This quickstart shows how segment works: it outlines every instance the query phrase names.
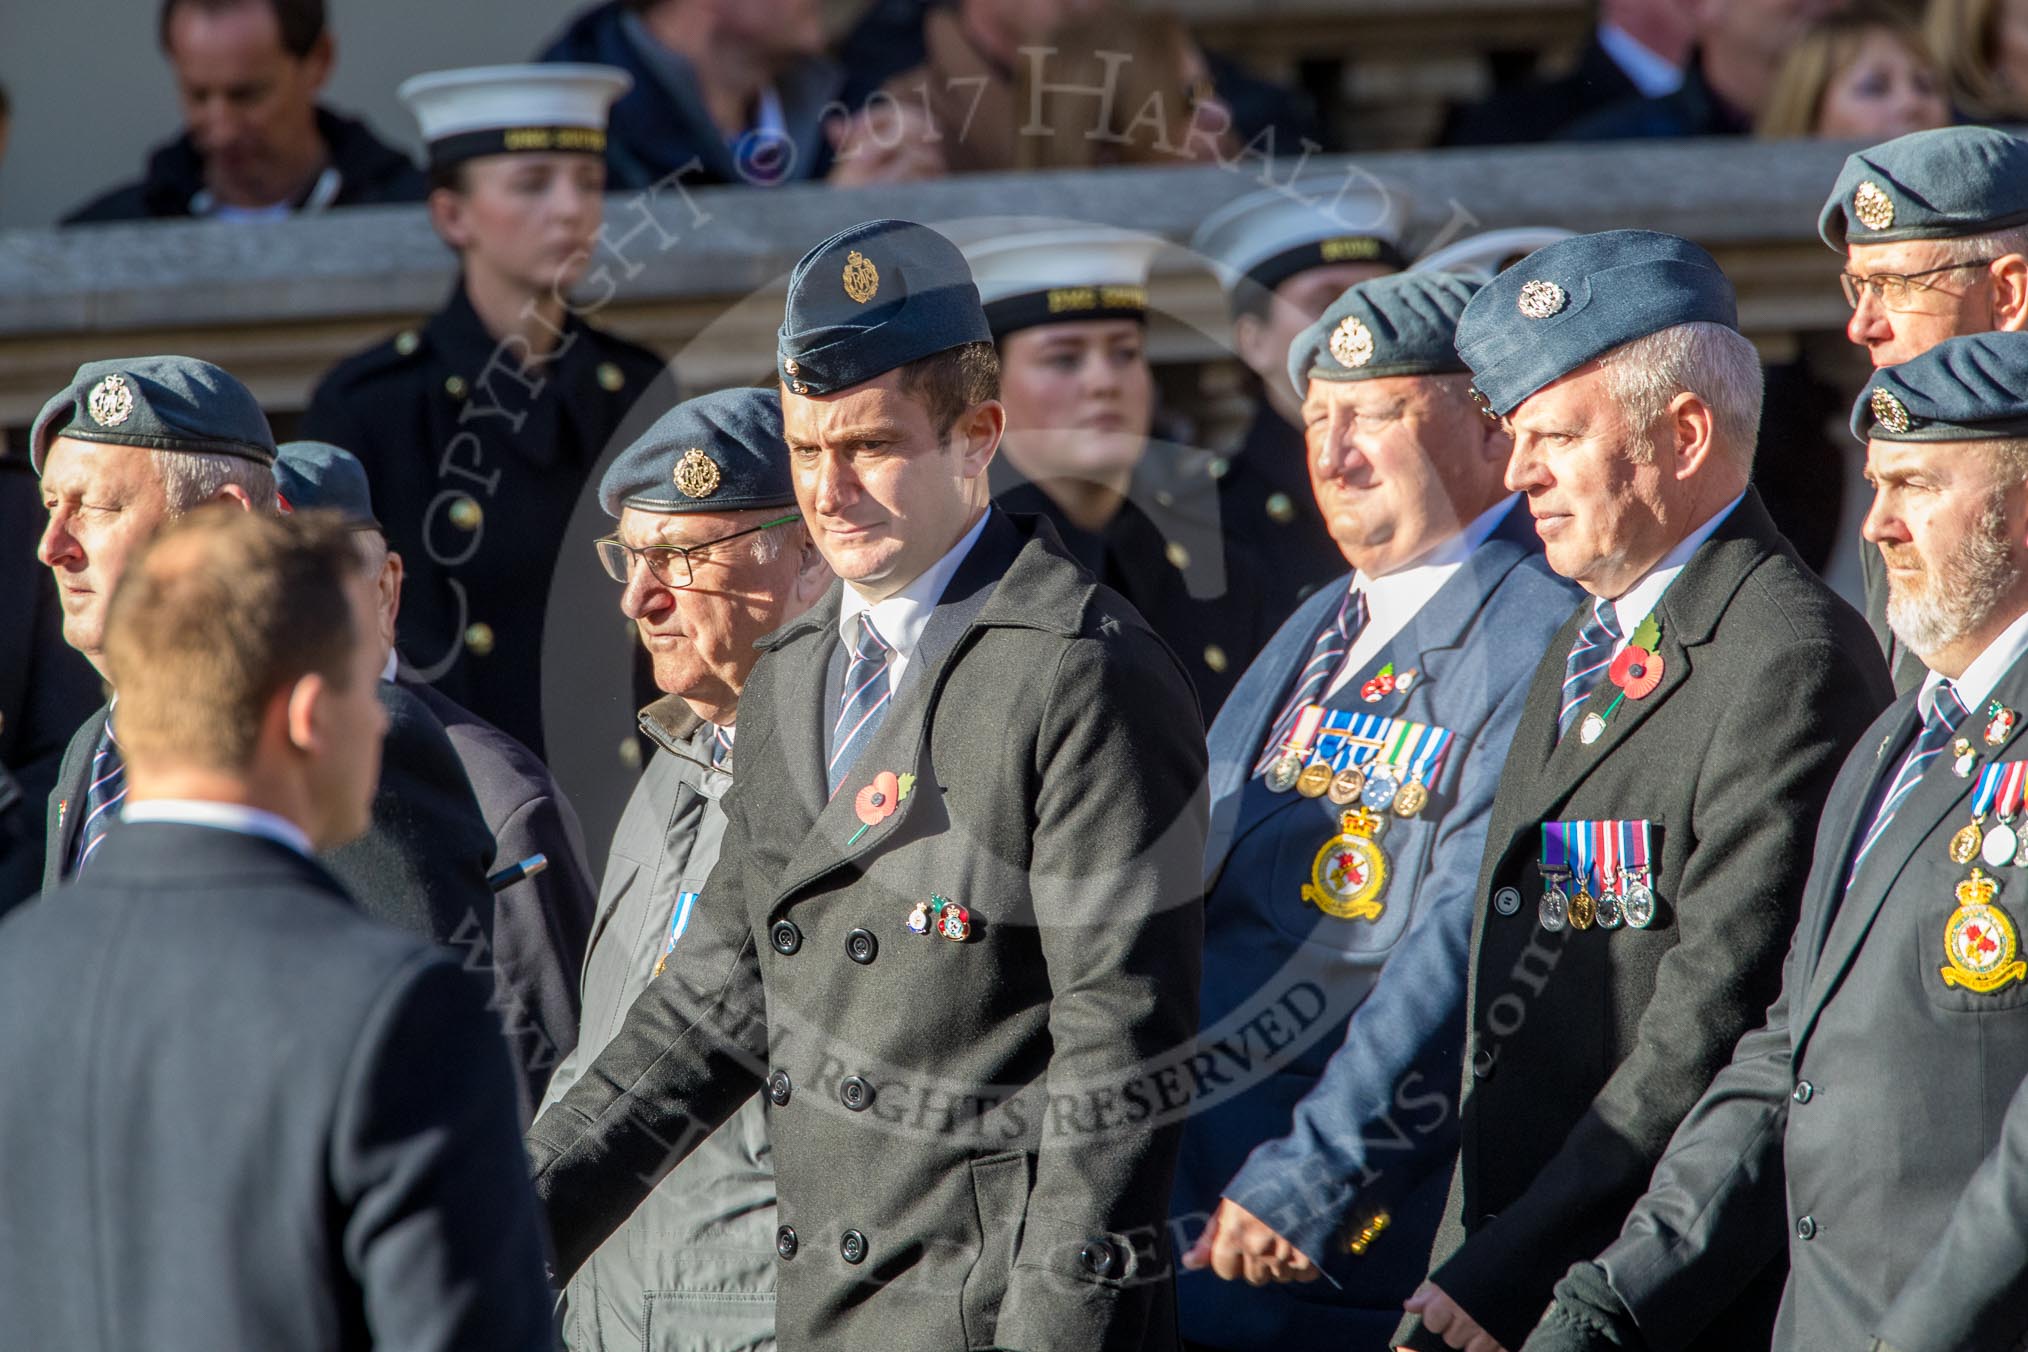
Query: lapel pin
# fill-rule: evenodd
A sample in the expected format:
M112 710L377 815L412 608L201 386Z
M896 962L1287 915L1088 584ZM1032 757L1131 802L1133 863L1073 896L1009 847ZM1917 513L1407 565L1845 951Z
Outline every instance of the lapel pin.
M1989 720L1985 726L1983 736L1987 746L1997 746L2003 743L2012 732L2018 720L2017 712L1996 701L1989 703L1987 711Z
M859 840L867 830L890 817L911 793L916 780L913 774L898 775L890 771L882 771L854 797L854 811L862 825L847 842L848 848Z

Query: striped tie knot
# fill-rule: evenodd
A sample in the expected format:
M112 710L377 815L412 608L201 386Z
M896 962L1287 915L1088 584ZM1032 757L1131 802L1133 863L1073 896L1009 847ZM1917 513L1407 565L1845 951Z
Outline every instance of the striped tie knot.
M1920 732L1900 765L1854 855L1847 879L1848 889L1856 878L1859 868L1878 840L1883 836L1898 810L1913 791L1933 762L1942 754L1969 712L1951 682L1944 680L1935 688Z
M1253 774L1260 775L1269 768L1303 707L1317 701L1328 687L1351 648L1354 637L1364 628L1368 620L1368 607L1363 591L1349 586L1333 615L1317 636L1309 659L1297 675L1289 699L1273 724Z
M844 677L839 714L832 733L832 754L826 771L830 789L834 794L860 751L876 734L891 698L889 664L894 650L875 627L870 612L861 612L859 630L849 647L851 655Z
M1614 602L1603 597L1594 599L1591 618L1581 627L1567 660L1559 707L1558 736L1560 741L1575 722L1584 703L1605 677L1622 634Z

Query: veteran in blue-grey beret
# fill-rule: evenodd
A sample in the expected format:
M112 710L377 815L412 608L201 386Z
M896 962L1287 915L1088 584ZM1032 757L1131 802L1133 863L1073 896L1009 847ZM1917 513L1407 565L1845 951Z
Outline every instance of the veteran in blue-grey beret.
M274 467L280 504L285 511L322 510L336 511L355 529L379 531L381 527L373 508L370 487L363 465L350 452L324 442L300 440L280 444Z
M1840 282L1852 312L1845 333L1880 368L1906 363L1949 337L2028 328L2028 140L1992 128L1967 126L1912 133L1850 155L1820 214L1820 233L1829 246L1847 255ZM1915 687L1926 669L1921 659L1898 638L1886 620L1887 580L1879 551L1867 545L1860 549L1867 613L1901 690Z
M621 588L616 599L648 649L662 697L639 712L639 728L654 748L612 840L596 909L601 918L582 967L582 1021L577 1045L550 1081L544 1109L561 1099L620 1030L626 1014L652 979L683 993L686 1008L704 1009L749 930L736 893L702 886L718 860L727 822L722 802L738 775L736 749L767 730L740 731L740 699L765 635L800 616L832 581L798 516L775 388L723 390L688 400L661 416L612 463L599 484L599 503L618 526L598 543L601 559ZM651 1338L647 1324L710 1328L738 1346L772 1345L775 1336L776 1188L762 1096L753 1093L691 1156L668 1173L568 1280L564 1334L572 1349L633 1349Z
M1468 948L1490 810L1531 675L1580 594L1546 565L1529 514L1504 483L1511 440L1473 405L1455 331L1479 281L1431 270L1356 283L1294 341L1287 369L1304 420L1308 479L1321 515L1349 567L1298 610L1242 680L1210 731L1213 763L1237 769L1214 780L1213 820L1224 823L1211 857L1200 1046L1245 1036L1287 990L1309 984L1325 1002L1272 1074L1200 1103L1187 1128L1173 1214L1213 1216L1187 1256L1180 1289L1185 1337L1233 1352L1312 1352L1384 1345L1425 1272L1457 1143L1448 1129L1393 1142L1385 1124L1398 1084L1429 1082L1454 1120ZM1353 719L1380 744L1438 727L1456 749L1404 778L1380 755L1347 742ZM1392 819L1362 868L1345 813L1359 801ZM1297 1292L1260 1290L1238 1281L1301 1279L1332 1276ZM1286 882L1312 880L1298 896Z
M1758 354L1738 329L1733 287L1705 249L1673 235L1627 229L1559 240L1514 263L1473 296L1459 323L1458 346L1485 407L1515 438L1506 485L1525 495L1550 565L1587 593L1532 675L1495 799L1476 890L1459 1160L1430 1272L1393 1344L1433 1350L1486 1337L1519 1348L1570 1264L1594 1256L1644 1189L1664 1146L1776 994L1811 856L1815 824L1844 757L1892 695L1882 661L1861 619L1797 558L1750 485L1763 389ZM1771 1291L1747 1288L1711 1302L1693 1349L1766 1346L1774 1313Z
M779 1196L771 1242L783 1347L1074 1347L1149 1352L1175 1344L1173 1241L1167 1222L1180 1125L1177 1106L1121 1112L1113 1095L1190 1053L1202 954L1205 750L1189 674L1133 607L1075 562L1047 522L990 504L987 475L1007 422L990 326L965 255L945 236L914 222L876 219L817 244L791 273L776 361L789 488L818 553L839 579L808 612L768 633L742 691L723 850L688 919L669 922L669 966L624 1012L610 1041L530 1131L530 1156L563 1275L579 1271L664 1173L762 1091ZM706 533L759 529L771 507L712 521L713 480L733 481L714 418L695 421L659 449L656 470L603 495L624 508L613 562L626 565L625 609L647 636L659 671L699 673L693 704L717 717L733 703L693 644L696 607L752 608L728 570L748 543ZM658 515L627 500L645 491L662 506L703 495L689 510ZM715 899L727 928L715 938L696 932ZM1078 1121L1027 1112L1053 1093ZM669 979L695 949L696 976Z

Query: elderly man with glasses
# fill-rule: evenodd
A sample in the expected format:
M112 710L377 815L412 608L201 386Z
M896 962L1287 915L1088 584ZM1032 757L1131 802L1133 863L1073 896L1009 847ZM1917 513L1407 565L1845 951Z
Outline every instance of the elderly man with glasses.
M1953 337L2028 328L2028 141L1983 126L1916 132L1855 153L1847 161L1820 215L1819 232L1828 246L1848 255L1840 284L1854 311L1845 331L1851 342L1865 348L1875 369L1899 365ZM1926 667L1887 627L1887 574L1878 549L1861 548L1867 617L1887 656L1898 691L1904 693L1921 682Z
M740 693L758 656L756 640L800 615L825 593L832 577L797 514L777 391L735 388L689 400L662 417L614 462L600 485L600 504L618 520L617 534L597 541L602 564L624 587L619 606L638 629L664 697L640 712L640 729L658 747L621 818L605 871L581 987L583 1019L576 1048L551 1078L544 1107L558 1101L618 1030L628 1008L652 979L674 980L703 999L716 989L748 930L741 908L702 895L723 837ZM771 1346L774 1325L775 1187L760 1099L756 1095L675 1168L577 1271L567 1287L566 1336L573 1350L645 1346L648 1321L710 1334L716 1346Z

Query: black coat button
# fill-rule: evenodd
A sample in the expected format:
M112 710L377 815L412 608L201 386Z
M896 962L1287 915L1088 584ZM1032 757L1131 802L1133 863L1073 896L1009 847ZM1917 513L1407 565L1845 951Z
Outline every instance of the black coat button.
M1115 1247L1109 1240L1095 1239L1084 1244L1079 1255L1080 1261L1085 1270L1093 1276L1104 1277L1112 1275L1119 1266L1119 1258Z
M1798 1104L1807 1104L1814 1097L1814 1086L1807 1080L1802 1080L1797 1083L1792 1093L1793 1100Z
M862 965L872 964L877 954L878 941L870 931L862 928L855 928L846 935L846 951L851 960Z
M1798 1239L1805 1241L1813 1239L1817 1232L1818 1227L1812 1216L1804 1215L1797 1220L1795 1227L1795 1232Z
M1473 1054L1472 1070L1475 1077L1481 1080L1489 1080L1493 1078L1496 1066L1496 1057L1490 1050L1480 1049Z
M859 1264L866 1258L868 1250L868 1243L865 1236L856 1230L846 1230L841 1238L840 1253L848 1264Z
M870 1083L858 1076L849 1076L840 1083L840 1101L851 1111L862 1111L869 1107L874 1097L874 1090Z
M798 1238L793 1228L786 1226L778 1228L776 1239L776 1249L779 1257L785 1261L793 1259L798 1249Z
M800 948L802 941L801 932L793 922L784 919L775 923L771 930L771 942L776 951L785 956L795 954Z
M1493 896L1493 907L1500 916L1513 916L1520 910L1521 904L1520 893L1516 888L1509 886L1500 888Z
M776 1070L768 1076L767 1085L769 1099L777 1107L785 1106L791 1100L792 1084L786 1071Z

